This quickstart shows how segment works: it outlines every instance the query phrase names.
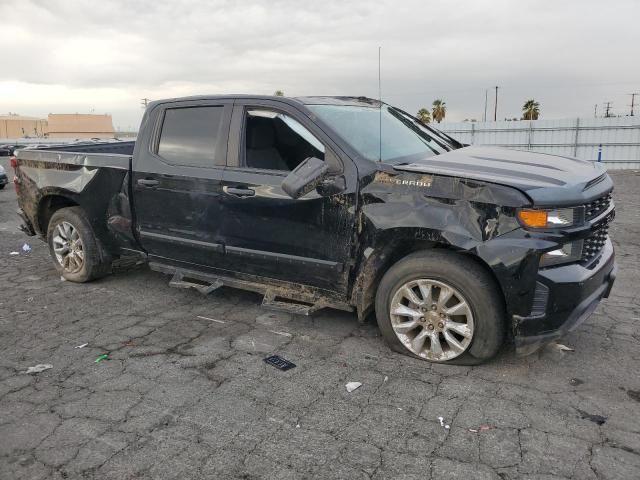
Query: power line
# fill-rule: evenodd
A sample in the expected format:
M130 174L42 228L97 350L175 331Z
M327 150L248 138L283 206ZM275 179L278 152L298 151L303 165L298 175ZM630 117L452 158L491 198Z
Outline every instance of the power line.
M143 109L146 109L150 100L147 98L142 98L141 101L141 105Z
M469 86L451 89L446 88L444 89L439 88L443 82L421 82L421 85L429 86L428 90L412 91L403 90L393 93L393 96L399 97L412 96L438 95L465 92L478 92L479 87ZM575 90L578 88L587 88L633 84L637 85L640 81L630 81L628 82L609 82L585 84L569 84L565 85L557 83L553 84L536 84L534 88L537 94L541 91L553 91L570 89ZM522 88L516 84L503 84L500 88L506 88L511 91L516 91Z
M609 102L604 102L605 109L605 113L604 117L607 118L611 117L612 115L610 114L611 104L614 102L607 101Z

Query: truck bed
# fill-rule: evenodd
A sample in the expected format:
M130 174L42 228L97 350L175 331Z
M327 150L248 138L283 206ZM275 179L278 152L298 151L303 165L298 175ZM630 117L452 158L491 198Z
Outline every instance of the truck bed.
M112 215L130 217L129 199L126 195L128 188L127 180L130 169L135 142L105 142L80 144L62 145L36 149L21 149L16 152L16 169L18 201L20 209L19 214L24 220L23 231L45 237L48 220L55 209L60 207L77 205L82 207L95 229L108 246L115 251L118 243L106 226L104 221Z
M16 157L22 165L35 167L34 162L52 163L91 167L104 167L129 169L131 157L133 153L135 142L106 142L104 143L92 143L63 145L34 149L22 149L16 151ZM52 165L39 165L39 168L52 168Z
M42 148L34 149L32 150L45 151L60 151L69 152L94 153L102 153L115 154L132 155L136 141L128 141L126 142L96 142L77 143L65 145L58 145Z

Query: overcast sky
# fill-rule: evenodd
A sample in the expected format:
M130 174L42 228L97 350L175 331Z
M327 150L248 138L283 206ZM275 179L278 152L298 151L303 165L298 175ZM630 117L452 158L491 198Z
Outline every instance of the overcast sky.
M629 92L640 92L640 0L470 0L466 1L400 0L323 0L319 1L287 0L226 1L222 0L99 0L0 0L1 37L0 46L0 114L9 111L29 115L74 112L112 113L117 128L136 128L142 114L140 98L156 99L197 94L240 93L272 94L277 88L289 95L363 95L377 97L378 46L382 47L382 99L413 112L439 97L448 105L447 121L483 117L485 89L489 88L489 117L493 117L494 85L499 85L498 119L518 116L525 99L534 98L541 103L542 118L561 118L593 115L596 102L600 110L604 101L612 101L614 114L628 114Z

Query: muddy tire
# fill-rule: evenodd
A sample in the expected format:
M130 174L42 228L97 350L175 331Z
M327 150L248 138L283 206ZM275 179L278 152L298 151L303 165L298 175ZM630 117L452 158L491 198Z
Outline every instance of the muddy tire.
M57 271L67 280L80 283L87 282L100 278L111 272L111 260L106 251L102 246L84 212L80 207L67 207L56 211L50 219L47 232L47 240L52 258Z
M426 250L413 253L394 264L384 275L377 291L375 305L377 322L386 341L393 350L431 362L461 365L475 365L492 358L503 344L505 333L505 323L504 302L498 286L490 274L472 260L460 254L443 250Z

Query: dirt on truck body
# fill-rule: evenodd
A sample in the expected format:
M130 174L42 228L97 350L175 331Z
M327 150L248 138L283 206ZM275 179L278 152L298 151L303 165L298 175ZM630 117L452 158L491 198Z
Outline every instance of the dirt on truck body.
M263 293L263 306L305 315L326 307L354 310L360 320L373 313L387 342L394 349L429 361L474 364L492 357L508 337L514 339L519 353L527 353L577 327L609 293L615 278L614 252L606 231L614 216L613 183L601 165L576 159L494 148L465 146L394 107L367 98L212 96L156 101L148 106L136 141L18 151L13 162L23 231L48 241L55 267L70 281L85 282L107 274L113 262L127 257L144 258L154 270L174 275L174 284L207 292L224 285Z

